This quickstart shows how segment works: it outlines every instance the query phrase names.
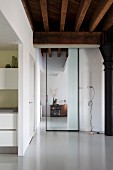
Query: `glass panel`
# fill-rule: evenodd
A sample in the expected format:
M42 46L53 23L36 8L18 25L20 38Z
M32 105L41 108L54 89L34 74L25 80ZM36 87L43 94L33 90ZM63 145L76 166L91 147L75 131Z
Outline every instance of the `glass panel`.
M61 57L57 57L57 52L53 52L51 57L48 56L47 59L47 94L48 98L47 103L47 115L46 113L47 118L47 122L46 126L47 130L78 130L78 49L69 49L69 55L70 56L66 57L66 54L62 52Z
M78 50L76 49L69 49L68 66L68 129L71 130L78 130Z

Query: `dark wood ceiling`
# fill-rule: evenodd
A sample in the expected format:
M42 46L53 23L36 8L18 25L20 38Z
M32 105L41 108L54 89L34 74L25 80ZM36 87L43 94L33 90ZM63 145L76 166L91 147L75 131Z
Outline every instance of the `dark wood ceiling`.
M32 28L34 32L34 38L35 40L35 33L39 32L38 33L39 37L36 36L36 37L41 39L42 32L46 32L46 33L48 37L48 44L49 42L49 33L52 32L69 32L73 33L77 36L79 32L83 32L83 36L85 31L89 33L90 39L92 39L92 32L99 32L108 31L111 27L112 29L113 21L113 0L22 0L25 9ZM90 44L94 44L93 39ZM48 49L49 53L51 53L51 49ZM33 41L36 43L37 45L37 40ZM82 34L80 34L82 40ZM83 38L83 42L84 44L84 40ZM74 43L77 43L77 39L76 42ZM57 44L61 42L56 43ZM65 35L64 33L63 36ZM58 40L58 35L57 38Z

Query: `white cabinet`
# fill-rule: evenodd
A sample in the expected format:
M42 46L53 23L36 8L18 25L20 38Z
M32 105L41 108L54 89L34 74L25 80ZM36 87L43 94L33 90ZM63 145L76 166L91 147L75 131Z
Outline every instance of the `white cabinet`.
M8 112L4 113L0 112L0 147L2 146L6 147L6 146L10 147L11 146L18 146L17 137L17 130L18 132L17 128L18 130L17 125L18 115L15 111L15 113L11 112L13 113Z
M7 130L5 129L12 130L12 129L15 130L17 129L17 113L0 113L0 130L4 129Z
M9 146L7 147L13 146L17 146L17 132L15 131L0 131L0 147L6 147Z
M0 89L18 89L18 68L0 68Z

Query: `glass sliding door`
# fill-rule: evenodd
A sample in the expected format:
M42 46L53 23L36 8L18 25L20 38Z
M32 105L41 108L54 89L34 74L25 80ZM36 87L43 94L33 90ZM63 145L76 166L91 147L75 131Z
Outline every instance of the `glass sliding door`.
M65 130L78 131L78 49L68 49L68 56L67 58L65 52L62 52L60 57L57 56L57 52L53 52L51 57L47 56L46 61L46 93L47 97L46 104L46 130Z
M68 115L67 120L68 118L67 122L68 128L70 130L78 130L78 86L79 84L78 79L79 81L78 74L78 49L69 49L68 66Z

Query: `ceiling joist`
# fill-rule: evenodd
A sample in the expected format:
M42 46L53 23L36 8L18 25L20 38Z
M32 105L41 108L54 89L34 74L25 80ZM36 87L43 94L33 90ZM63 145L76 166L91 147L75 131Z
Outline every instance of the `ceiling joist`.
M79 7L76 18L75 29L75 31L79 31L79 30L81 26L87 11L91 2L91 0L82 0Z
M68 0L62 0L61 14L60 28L60 31L63 32L64 30L66 17L68 4ZM62 56L61 55L61 48L59 48L58 51L58 57Z
M48 51L49 57L53 57L52 56L51 48L48 48Z
M103 27L103 31L107 31L109 28L113 26L113 8L110 8L110 10L106 17L104 21Z
M34 41L33 39L34 45L46 45L50 44L50 45L54 44L52 45L63 44L100 44L100 37L102 33L100 32L35 32L34 35Z
M43 21L45 32L48 32L49 30L48 16L47 7L47 1L45 0L40 0L40 3L42 15ZM50 58L52 55L51 48L49 48L48 51Z
M57 53L59 58L61 55L61 48L58 48L58 52Z
M45 32L49 32L51 28L51 30L59 31L59 28L61 32L65 31L80 31L81 27L81 30L88 31L93 32L98 25L98 31L108 30L113 24L113 11L113 0L99 0L101 1L95 0L67 0L53 0L55 1L47 0L38 0L40 1L34 0L21 0L25 9L28 19L33 30L34 31L42 32L45 28ZM48 18L50 19L50 23L49 24ZM59 22L60 24L60 29L59 26ZM102 29L102 25L103 23L103 27ZM76 17L76 22L75 20Z
M113 2L113 0L101 0L103 1L99 1L101 2L99 3L97 8L96 11L95 11L93 16L92 17L90 24L90 28L89 29L91 32L94 31L97 26L108 10L109 9Z
M47 48L41 48L41 53L47 53ZM58 48L51 48L52 52L57 52L58 50ZM62 48L61 51L64 52L68 51L68 48Z
M61 33L63 30L64 32L65 23L67 10L68 2L68 0L62 0L61 14L60 28Z
M32 16L28 2L26 0L22 0L22 3L24 7L26 13L30 24L33 31L34 31L33 17Z
M46 0L40 0L41 11L42 15L43 22L45 31L48 32L49 30L48 17L47 7L47 3Z

